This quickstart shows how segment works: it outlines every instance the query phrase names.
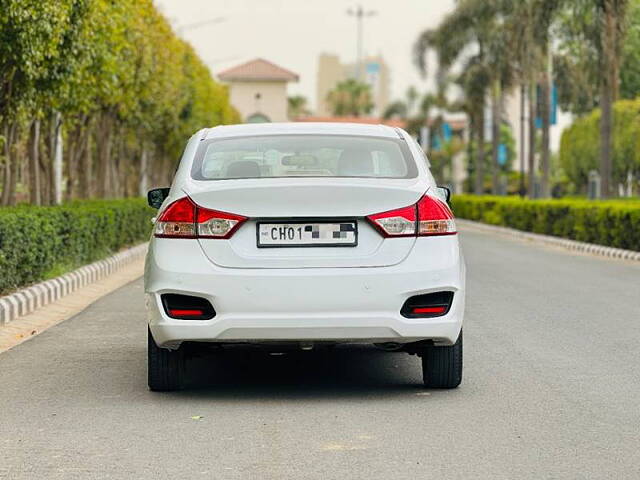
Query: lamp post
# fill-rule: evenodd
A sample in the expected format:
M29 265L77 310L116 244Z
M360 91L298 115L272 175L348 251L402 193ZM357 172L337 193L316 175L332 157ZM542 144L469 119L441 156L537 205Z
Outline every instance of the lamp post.
M363 48L363 19L369 17L375 16L377 12L373 10L367 10L363 9L362 5L358 5L355 9L349 8L347 12L348 15L356 17L357 27L357 43L356 78L360 82L362 79Z

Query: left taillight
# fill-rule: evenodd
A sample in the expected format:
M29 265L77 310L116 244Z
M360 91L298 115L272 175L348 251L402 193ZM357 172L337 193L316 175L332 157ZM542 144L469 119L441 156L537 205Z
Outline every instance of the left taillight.
M416 204L406 207L367 216L367 220L385 237L429 236L442 235L451 235L457 233L454 217L452 212L448 206L438 198L425 194Z
M204 208L196 204L188 197L184 197L170 204L158 217L155 224L154 236L164 238L208 238L229 239L247 218L243 216L215 210Z

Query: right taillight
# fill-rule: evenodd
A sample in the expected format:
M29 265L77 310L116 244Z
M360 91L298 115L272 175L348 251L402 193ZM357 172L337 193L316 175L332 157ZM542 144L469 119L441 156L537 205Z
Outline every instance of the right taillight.
M449 235L457 233L454 217L452 212L448 205L437 198L428 195L424 195L417 204L418 220L418 236Z
M154 236L164 238L208 238L229 239L233 234L248 217L204 208L195 204L189 197L184 197L170 204L158 217L155 224Z
M447 235L457 234L457 231L453 214L449 207L438 198L426 194L414 205L367 216L367 220L385 237L425 236Z

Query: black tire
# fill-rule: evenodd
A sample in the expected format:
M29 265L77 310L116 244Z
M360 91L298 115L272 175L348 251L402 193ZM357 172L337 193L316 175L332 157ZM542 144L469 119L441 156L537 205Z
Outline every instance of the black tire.
M423 372L423 378L425 387L429 388L452 389L458 387L462 381L463 358L463 337L462 330L455 344L451 346L430 346L426 347L421 356Z
M183 385L184 372L185 366L184 349L172 350L161 348L157 346L150 331L148 331L148 385L150 390L155 391L172 391L181 389Z

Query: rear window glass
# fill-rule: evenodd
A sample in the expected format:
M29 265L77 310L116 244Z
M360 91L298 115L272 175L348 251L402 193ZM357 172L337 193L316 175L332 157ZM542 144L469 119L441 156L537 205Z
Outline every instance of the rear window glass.
M197 151L192 171L192 177L197 180L217 180L247 178L306 177L336 177L413 178L417 176L417 168L405 141L401 139L335 135L270 135L203 141Z

